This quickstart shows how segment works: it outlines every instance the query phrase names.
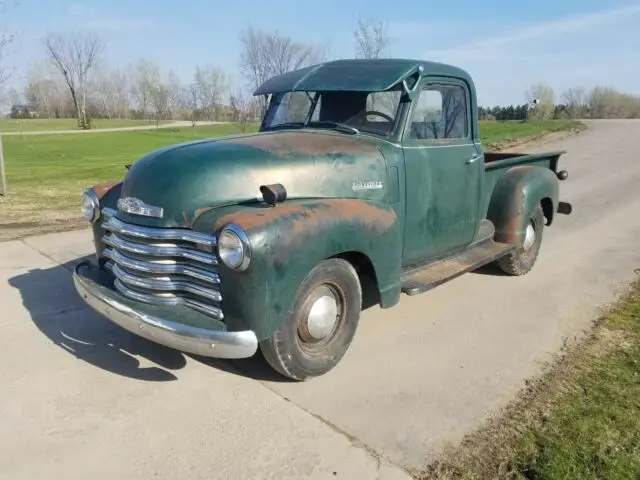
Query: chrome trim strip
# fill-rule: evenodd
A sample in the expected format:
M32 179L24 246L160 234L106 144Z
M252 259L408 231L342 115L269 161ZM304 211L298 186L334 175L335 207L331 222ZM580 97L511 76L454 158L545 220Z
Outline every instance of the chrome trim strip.
M222 310L217 307L201 303L195 300L171 294L165 294L159 295L147 294L133 290L126 286L119 278L114 279L114 285L119 292L125 296L137 301L150 304L167 306L178 305L185 305L211 316L216 319L222 321L224 317Z
M102 215L107 219L116 215L116 210L108 207L104 207L102 210Z
M227 266L237 271L243 271L247 269L250 263L251 259L251 245L247 235L245 231L241 227L234 223L230 223L225 226L221 231L221 233L227 230L231 232L237 236L241 243L243 247L243 252L244 254L241 262L238 266L234 267L230 265Z
M116 263L130 269L153 274L181 274L185 275L214 284L220 284L219 274L194 267L178 263L176 261L168 259L155 262L146 262L133 259L111 248L106 248L103 252L104 256L112 260Z
M175 256L194 260L209 265L217 265L218 261L215 255L193 249L190 249L178 246L156 245L146 244L129 241L122 238L113 233L103 236L103 242L115 248L142 255L156 256L161 257L168 257Z
M160 292L167 292L182 291L191 293L208 299L217 302L222 302L222 296L219 291L205 288L197 285L177 280L172 280L169 278L147 277L142 277L130 274L124 270L115 263L111 262L106 262L106 267L110 269L115 276L122 281L135 287L151 290L156 290Z
M97 312L121 327L136 335L177 350L202 356L222 358L247 358L252 356L256 353L258 346L257 337L253 331L244 331L234 332L209 330L177 323L137 311L111 298L104 296L93 287L90 280L86 280L78 271L83 268L88 268L86 262L80 264L74 269L73 278L76 289L85 302Z
M92 187L84 191L82 198L83 197L86 196L91 200L92 206L92 218L88 219L83 215L84 218L91 223L95 223L101 218L100 202L98 198L94 188Z
M139 226L125 223L115 217L111 217L103 223L103 229L126 235L153 240L177 240L188 241L209 246L216 246L216 237L208 234L186 230L166 228L152 228Z

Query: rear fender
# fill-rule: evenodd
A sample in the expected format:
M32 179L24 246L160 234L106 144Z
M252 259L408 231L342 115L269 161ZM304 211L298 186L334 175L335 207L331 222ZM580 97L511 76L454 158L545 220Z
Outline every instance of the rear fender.
M553 220L553 214L558 210L559 194L559 187L558 180L554 172L546 168L535 166L517 166L511 168L498 180L492 194L488 208L487 217L495 226L495 240L501 242L521 245L524 238L524 233L529 216L538 204L542 204L547 224L551 224Z
M251 246L251 262L247 270L237 273L220 264L221 284L225 320L230 330L252 329L260 340L270 337L282 324L293 305L299 285L312 268L322 260L348 252L356 252L367 257L372 264L376 277L382 306L386 307L397 303L400 295L400 273L401 231L396 214L390 207L369 201L349 199L313 199L309 200L291 200L274 207L258 204L214 209L199 216L193 221L193 229L201 231L208 230L218 234L225 225L233 223L246 230Z

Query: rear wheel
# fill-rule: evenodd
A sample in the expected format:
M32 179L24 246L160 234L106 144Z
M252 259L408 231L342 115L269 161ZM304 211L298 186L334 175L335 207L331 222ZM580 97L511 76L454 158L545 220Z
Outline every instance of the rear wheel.
M525 228L525 233L522 245L516 251L501 258L496 262L500 269L511 275L517 276L526 274L532 269L537 259L540 249L543 236L544 224L544 216L542 206L538 204L529 217L528 222Z
M282 327L271 337L261 342L260 347L267 362L278 372L292 379L300 380L325 374L336 366L347 351L355 334L359 319L362 303L362 293L358 274L350 263L342 259L328 259L317 265L308 275L299 287L292 311L288 315Z

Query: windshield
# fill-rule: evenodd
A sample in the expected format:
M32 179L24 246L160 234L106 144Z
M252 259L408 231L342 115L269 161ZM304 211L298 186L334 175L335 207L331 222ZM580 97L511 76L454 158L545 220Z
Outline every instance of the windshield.
M264 120L263 126L264 130L279 128L296 127L335 128L354 132L361 131L389 137L395 123L395 118L398 112L402 91L398 88L382 92L316 92L298 91L275 94L272 98Z

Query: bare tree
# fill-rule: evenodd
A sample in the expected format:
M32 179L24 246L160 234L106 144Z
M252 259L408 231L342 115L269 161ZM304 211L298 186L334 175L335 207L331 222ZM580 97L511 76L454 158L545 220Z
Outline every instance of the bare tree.
M9 78L13 72L13 69L6 64L7 51L10 45L14 41L16 34L14 32L3 29L0 33L0 87L2 87ZM5 14L8 9L6 2L0 2L0 14Z
M228 79L227 75L222 69L212 65L210 65L202 68L198 66L194 74L194 85L196 89L200 106L205 117L209 120L215 120L215 115L216 109L222 102L222 98L228 89Z
M99 60L105 45L97 38L90 34L85 36L64 36L57 34L49 34L44 41L46 50L54 65L63 76L68 87L77 113L78 127L85 129L91 128L86 113L88 76Z
M360 58L372 59L379 58L381 54L391 43L391 38L388 32L388 28L386 23L372 17L365 19L359 17L353 32L356 45L356 56Z
M561 94L561 99L572 118L583 116L587 105L587 97L585 89L582 87L578 87L574 88L570 88Z
M151 105L152 101L151 99L153 90L160 81L160 69L155 63L145 60L140 60L134 68L134 72L132 81L131 90L132 95L136 101L138 114L142 118L147 118L148 109Z
M95 107L100 113L108 118L125 118L129 105L129 85L127 75L119 69L110 69L105 67L96 71L90 89L93 94L91 97Z
M230 105L233 111L233 118L234 124L240 128L241 132L245 132L251 117L251 97L239 87L235 92L230 95Z
M197 84L191 83L185 90L184 95L186 99L185 103L190 112L192 126L195 134L195 129L197 121L199 118L200 103Z
M241 71L252 88L256 88L269 78L278 75L323 61L326 55L324 48L295 41L291 38L276 32L264 32L249 26L242 32L240 37L242 48L240 63ZM261 97L260 102L263 113L266 108L266 99Z
M533 118L541 120L552 118L555 110L555 97L554 90L550 86L543 83L539 83L530 87L526 94L527 101L531 104L537 99L537 103L529 114L529 118Z

